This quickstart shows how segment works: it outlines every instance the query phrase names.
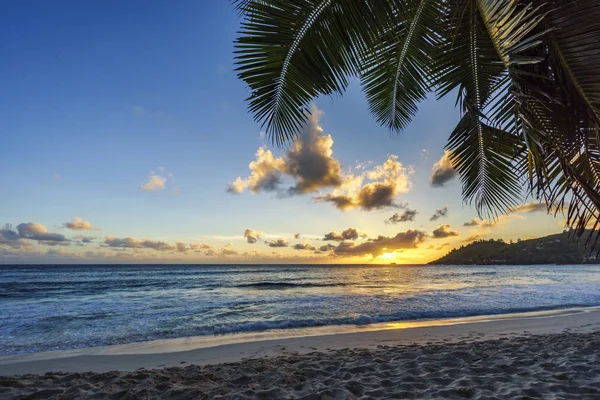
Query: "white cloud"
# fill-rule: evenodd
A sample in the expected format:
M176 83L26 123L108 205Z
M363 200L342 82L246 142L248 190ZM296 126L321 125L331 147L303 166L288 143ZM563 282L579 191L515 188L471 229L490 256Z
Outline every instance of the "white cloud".
M142 189L146 191L163 190L165 189L166 185L166 178L160 175L151 175L146 183L141 186Z

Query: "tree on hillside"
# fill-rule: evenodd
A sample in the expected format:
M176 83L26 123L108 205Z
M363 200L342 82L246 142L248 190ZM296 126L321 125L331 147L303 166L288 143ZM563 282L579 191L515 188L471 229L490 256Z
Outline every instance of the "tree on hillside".
M460 121L450 134L447 146L453 166L460 174L465 202L474 205L482 217L492 218L518 204L527 193L547 202L549 211L568 207L567 224L581 234L586 227L598 228L600 203L600 1L594 0L233 0L242 14L242 29L236 43L237 72L250 88L249 109L277 145L291 140L307 120L308 105L317 96L343 93L352 77L359 77L371 111L377 122L395 132L403 131L417 112L419 102L432 92L439 97L456 92L461 115Z

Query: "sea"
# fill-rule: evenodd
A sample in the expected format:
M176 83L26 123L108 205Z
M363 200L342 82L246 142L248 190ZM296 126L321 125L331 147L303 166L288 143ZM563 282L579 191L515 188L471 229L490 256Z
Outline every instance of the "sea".
M384 322L429 320L594 306L600 306L600 265L431 266L377 265L284 265L100 265L10 266L0 266L0 355L71 349L148 341L162 339L264 332L316 327L341 326L363 327Z

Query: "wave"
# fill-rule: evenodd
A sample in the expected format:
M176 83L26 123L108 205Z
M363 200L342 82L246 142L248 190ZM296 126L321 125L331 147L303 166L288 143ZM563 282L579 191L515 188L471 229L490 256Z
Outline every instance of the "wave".
M309 328L349 325L362 326L379 323L443 319L467 317L553 310L597 306L597 303L574 303L557 306L529 307L486 310L470 310L435 312L407 312L390 315L362 315L351 317L324 319L268 320L250 321L215 325L182 330L176 334L172 332L158 331L143 333L98 337L93 341L79 340L73 340L68 343L34 343L27 345L12 344L8 345L0 344L0 355L27 353L54 350L61 350L150 341L160 339L168 339L186 337L237 334L278 330Z
M575 303L558 306L526 307L506 309L484 310L471 310L436 312L408 312L392 315L381 315L373 316L363 315L352 317L325 319L285 320L265 321L256 321L237 323L216 325L212 327L203 328L195 333L195 336L230 334L249 332L277 330L286 329L349 325L361 326L380 323L428 320L448 319L490 315L509 314L555 310L595 306L596 304L585 304Z
M243 288L271 289L277 290L280 289L299 288L322 287L332 287L347 286L347 283L331 283L327 284L315 283L303 283L281 282L270 282L259 282L255 283L234 285L234 287Z

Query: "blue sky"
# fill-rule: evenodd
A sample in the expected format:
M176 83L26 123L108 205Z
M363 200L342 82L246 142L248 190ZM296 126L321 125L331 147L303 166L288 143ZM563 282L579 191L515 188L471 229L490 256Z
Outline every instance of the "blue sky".
M354 82L343 97L319 98L314 104L325 113L319 121L325 135L331 135L333 156L347 173L359 163L381 164L394 154L403 167L412 169L410 191L398 194L394 204L406 203L419 212L413 222L387 225L384 220L402 209L339 210L331 204L314 202L315 193L283 197L272 192L230 194L226 191L231 181L250 175L249 165L258 147L267 145L244 102L249 92L234 72L233 45L239 26L239 18L228 1L63 1L6 1L0 19L0 50L4 57L0 67L0 85L5 95L0 98L0 130L4 144L0 167L0 223L13 225L3 232L17 232L17 225L32 222L66 238L62 244L38 239L24 228L18 242L0 241L0 262L147 262L386 262L424 262L436 258L473 235L511 239L530 237L561 231L560 218L554 219L541 212L513 213L492 228L462 227L463 223L477 216L475 210L462 203L459 179L453 179L440 188L433 188L429 181L433 165L441 158L446 139L459 117L452 97L424 102L410 127L398 136L374 123L358 84ZM390 237L413 228L427 234L409 249L388 249L387 255L366 253L344 257L293 250L293 244L306 243L317 248L324 243L317 238L332 230L340 231L352 227L369 234L351 245L368 242L380 235ZM142 240L169 243L205 243L214 253L152 249L143 246ZM457 234L442 241L431 238L431 233L439 224L448 224ZM101 230L70 230L63 225L77 216ZM165 187L154 191L141 189L152 174L165 179ZM259 242L249 243L243 235L246 228L262 232ZM290 246L273 249L263 241L282 237ZM436 221L428 221L435 210L448 206L448 216ZM110 245L106 237L136 239L125 244ZM95 238L85 245L73 237L84 234ZM286 150L268 147L278 157ZM303 234L295 241L293 233Z

